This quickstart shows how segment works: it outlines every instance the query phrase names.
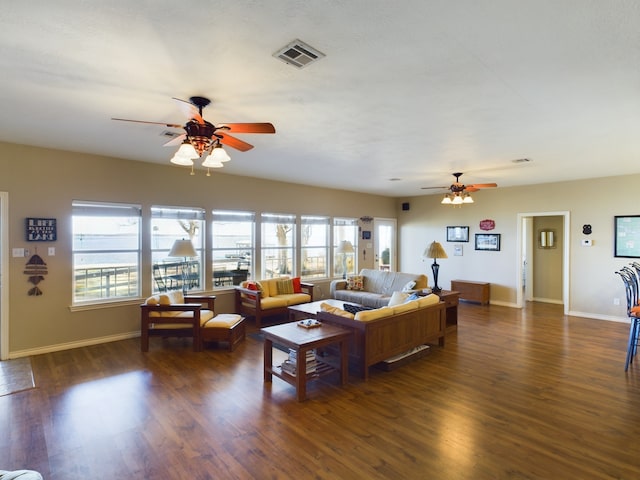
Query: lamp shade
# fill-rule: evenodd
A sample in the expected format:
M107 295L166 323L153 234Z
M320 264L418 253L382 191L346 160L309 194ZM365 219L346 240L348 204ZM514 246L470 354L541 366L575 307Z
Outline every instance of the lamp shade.
M214 161L221 162L227 162L231 160L230 156L227 153L220 145L216 145L212 150L210 156Z
M221 162L216 160L213 155L214 154L209 154L205 159L202 164L203 167L212 168L221 168L224 166Z
M344 240L339 243L337 248L336 253L341 254L345 254L352 253L354 252L354 248L352 243L348 240Z
M175 241L168 255L170 257L196 257L197 255L192 243L190 240L181 239Z
M433 241L429 246L423 253L423 257L436 259L441 258L448 258L448 257L444 249L440 243Z

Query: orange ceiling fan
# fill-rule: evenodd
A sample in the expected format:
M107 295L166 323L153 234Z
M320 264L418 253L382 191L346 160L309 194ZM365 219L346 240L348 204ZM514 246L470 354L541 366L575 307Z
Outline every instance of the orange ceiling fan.
M475 203L470 195L470 192L474 192L484 188L493 188L497 187L497 183L488 183L465 185L460 182L460 177L464 174L460 172L457 172L452 174L456 179L454 183L448 186L430 187L422 187L422 189L447 189L450 193L446 194L441 203L444 204L449 204L458 205L464 203Z
M231 135L230 133L272 134L276 132L273 124L267 122L253 123L221 123L216 125L203 119L202 110L212 102L207 97L193 96L188 101L174 98L180 104L181 108L189 119L185 125L178 124L117 118L111 120L148 124L163 125L167 127L184 129L184 133L166 143L165 146L172 146L181 145L171 162L181 165L193 165L193 160L207 154L202 166L209 167L221 167L223 162L231 160L222 148L222 144L243 152L252 149L253 145Z

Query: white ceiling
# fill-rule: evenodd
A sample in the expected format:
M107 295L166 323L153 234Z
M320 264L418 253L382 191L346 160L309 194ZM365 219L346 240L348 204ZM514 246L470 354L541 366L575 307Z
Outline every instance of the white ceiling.
M163 147L165 127L112 121L116 117L182 124L187 121L171 97L209 96L213 101L202 116L213 123L271 121L277 129L276 135L236 135L256 147L245 153L227 149L232 158L223 172L400 197L442 192L420 188L451 184L453 172L462 171L465 184L495 182L502 187L640 172L640 2L636 0L192 0L188 2L159 0L6 0L0 12L0 140L10 142L167 164L175 148ZM297 38L327 55L322 60L299 70L274 58L271 54ZM511 161L526 157L533 161L520 166ZM188 181L187 171L175 170Z

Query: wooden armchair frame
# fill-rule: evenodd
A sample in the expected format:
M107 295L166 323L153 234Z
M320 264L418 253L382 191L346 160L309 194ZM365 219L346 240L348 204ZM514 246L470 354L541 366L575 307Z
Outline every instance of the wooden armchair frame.
M193 351L202 351L203 343L202 330L200 325L201 317L201 310L209 310L214 311L215 296L196 296L190 295L183 297L186 303L182 304L159 305L141 304L141 350L148 353L149 347L149 336L176 337L193 337ZM192 317L174 317L150 316L151 312L193 312ZM163 328L157 326L164 324L169 325L184 324L186 328ZM150 324L154 324L154 328L149 328Z

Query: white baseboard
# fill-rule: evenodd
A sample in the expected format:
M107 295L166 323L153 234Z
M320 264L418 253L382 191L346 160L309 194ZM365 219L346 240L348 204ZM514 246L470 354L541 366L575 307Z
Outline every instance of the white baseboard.
M596 314L588 312L582 312L570 311L567 315L595 319L600 320L611 321L630 324L630 320L626 317L620 317L605 315Z
M141 332L137 331L123 334L93 338L84 340L53 345L31 349L20 350L9 352L9 359L13 359L23 357L48 353L95 345L139 337Z

